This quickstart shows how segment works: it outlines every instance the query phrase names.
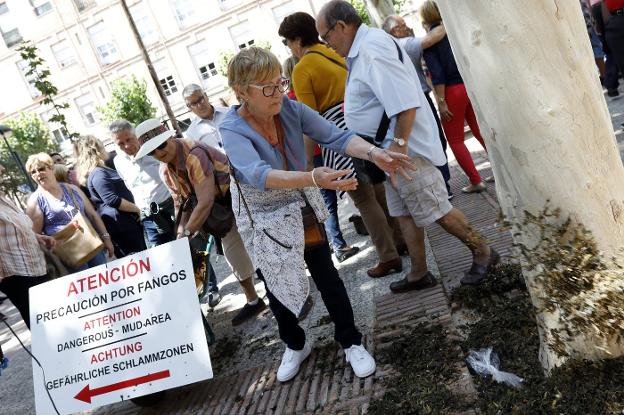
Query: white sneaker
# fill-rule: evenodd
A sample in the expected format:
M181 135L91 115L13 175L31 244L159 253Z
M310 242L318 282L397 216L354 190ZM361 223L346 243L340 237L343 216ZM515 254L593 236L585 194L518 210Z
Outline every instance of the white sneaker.
M302 362L308 357L311 352L311 347L306 343L303 349L299 351L292 350L287 347L284 354L279 368L277 372L277 380L281 382L285 382L295 377L299 370Z
M376 364L374 359L362 345L354 345L349 348L345 349L346 360L351 364L354 374L360 378L364 378L374 373L376 369Z

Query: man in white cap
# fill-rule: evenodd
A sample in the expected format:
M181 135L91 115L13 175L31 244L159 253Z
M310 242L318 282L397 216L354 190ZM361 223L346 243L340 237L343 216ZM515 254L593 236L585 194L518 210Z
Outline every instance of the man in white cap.
M136 134L141 146L135 157L137 160L149 155L162 162L160 173L173 198L176 211L182 208L182 201L194 195L198 202L191 212L183 212L181 221L176 231L178 238L189 237L191 245L202 239L198 234L209 215L218 194L222 194L225 198L229 198L229 168L226 156L215 148L196 141L174 138L174 133L156 119L149 119L136 126ZM221 240L225 257L244 292L247 302L243 308L232 320L232 325L237 325L256 315L266 308L264 301L258 297L254 284L255 269L245 248L235 223L232 228Z

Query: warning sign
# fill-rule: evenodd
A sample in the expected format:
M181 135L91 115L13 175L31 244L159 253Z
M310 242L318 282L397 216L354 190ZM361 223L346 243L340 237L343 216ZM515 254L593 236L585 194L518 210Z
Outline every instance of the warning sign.
M37 414L54 414L50 396L61 414L68 414L211 378L212 370L195 284L188 240L182 239L37 286L30 289L30 312L33 354L39 359L45 371L45 381L39 367L33 361L33 376Z

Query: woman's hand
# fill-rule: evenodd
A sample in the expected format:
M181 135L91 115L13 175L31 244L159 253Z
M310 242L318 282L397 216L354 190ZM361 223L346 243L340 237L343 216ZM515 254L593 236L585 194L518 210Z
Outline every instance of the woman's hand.
M114 247L111 240L110 236L107 234L105 234L101 236L104 244L104 248L108 253L107 257L112 258L114 257Z
M415 171L416 167L411 162L409 156L400 153L379 148L375 148L370 152L371 160L381 169L389 173L392 184L396 187L398 184L396 181L396 175L400 174L408 181L412 180L410 175L407 172L408 170Z
M313 181L318 187L332 190L347 191L351 191L357 189L357 180L355 177L346 179L339 179L342 177L352 172L352 169L336 170L326 167L317 167L311 171Z
M35 234L38 242L42 247L49 250L53 250L56 244L56 240L53 237L45 235L39 234Z
M453 114L449 109L447 104L446 101L439 101L438 106L440 116L442 120L446 122L452 119L453 115Z

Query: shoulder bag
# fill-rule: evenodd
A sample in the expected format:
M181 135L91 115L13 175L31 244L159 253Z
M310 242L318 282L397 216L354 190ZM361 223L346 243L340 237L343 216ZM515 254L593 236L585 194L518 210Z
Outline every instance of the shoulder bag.
M80 211L80 206L75 199L73 189L68 188L61 184L62 188L68 191L74 206L77 212L73 217L67 213L70 218L70 222L62 229L52 236L57 242L52 252L65 264L73 268L81 267L93 258L100 252L104 245L99 236L89 221L84 217Z
M327 239L324 227L318 220L313 208L309 203L303 191L299 190L306 204L301 209L304 232L304 251L312 250L327 243ZM284 131L278 114L274 116L274 120L278 138L278 144L283 160L283 170L288 171L288 167L284 144ZM241 198L252 227L254 226L254 222L247 204L239 184L238 179L233 175ZM263 232L272 240L279 245L285 248L293 248L282 243L272 236L264 228ZM232 165L232 172L234 170Z
M222 238L229 233L233 226L235 221L231 203L231 197L229 191L224 195L216 179L216 169L214 161L208 150L201 146L196 146L190 149L200 148L205 152L213 166L214 171L213 176L217 194L214 200L212 208L208 217L203 224L201 229L204 233L212 235L217 238ZM183 211L191 211L197 206L197 198L194 189L188 197L181 202L180 211L176 220L176 229L182 216L179 214ZM174 180L179 194L180 194L180 187L177 178L173 175ZM184 171L185 179L190 186L188 174Z
M327 243L327 239L324 227L319 221L303 190L299 190L306 204L301 208L304 230L305 251L312 250ZM288 168L284 144L284 132L279 115L275 115L274 118L278 139L279 148L283 158L284 166L284 170L288 172Z

